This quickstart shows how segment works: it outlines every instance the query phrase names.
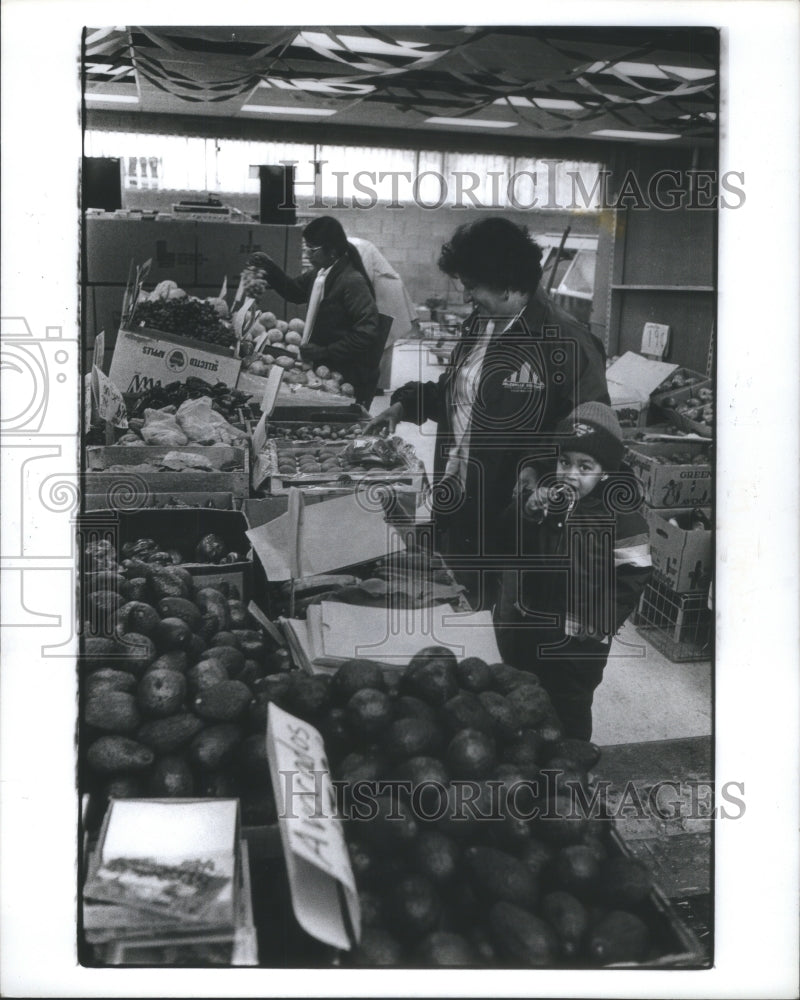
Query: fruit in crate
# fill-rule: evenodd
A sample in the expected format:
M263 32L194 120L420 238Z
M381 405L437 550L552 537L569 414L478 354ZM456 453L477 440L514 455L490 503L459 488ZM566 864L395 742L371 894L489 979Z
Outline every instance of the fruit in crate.
M298 332L296 329L290 328L286 333L284 339L286 344L291 345L300 345L302 342L302 332ZM291 322L295 322L293 319Z
M267 341L270 343L279 344L283 342L283 332L276 326L267 331Z
M229 324L218 313L217 309L212 303L187 297L184 293L178 297L172 294L177 289L167 289L165 295L155 297L155 292L150 295L146 301L139 301L136 306L131 323L132 329L148 328L222 346L232 346L235 342L235 336Z

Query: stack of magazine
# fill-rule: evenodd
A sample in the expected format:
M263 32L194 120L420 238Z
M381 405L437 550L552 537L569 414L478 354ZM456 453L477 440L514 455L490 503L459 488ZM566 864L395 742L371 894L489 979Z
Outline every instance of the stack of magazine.
M238 799L111 799L95 847L89 852L83 894L83 932L99 965L256 965L257 952L246 841L240 840Z

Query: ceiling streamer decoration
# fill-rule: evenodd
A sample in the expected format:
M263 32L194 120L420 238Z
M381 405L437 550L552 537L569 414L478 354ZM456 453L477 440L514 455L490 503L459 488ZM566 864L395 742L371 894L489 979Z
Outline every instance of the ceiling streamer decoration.
M169 111L168 100L209 106L209 113L237 115L245 104L256 102L266 112L279 95L288 106L319 105L341 115L359 107L373 116L360 119L392 127L387 115L399 110L416 125L433 116L467 119L487 116L556 135L591 134L591 129L632 127L692 136L713 135L718 85L713 41L688 29L595 29L518 26L404 26L250 26L162 27L140 26L86 29L84 65L86 92L140 92L143 110Z

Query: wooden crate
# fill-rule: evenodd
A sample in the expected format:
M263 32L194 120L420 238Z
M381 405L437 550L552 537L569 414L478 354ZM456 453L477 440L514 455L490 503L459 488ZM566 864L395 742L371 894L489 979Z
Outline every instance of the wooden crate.
M124 509L136 509L147 506L148 498L154 494L169 494L179 496L184 493L203 494L230 493L234 498L241 499L249 497L250 463L247 449L238 447L193 445L176 448L145 446L91 446L86 449L86 470L83 475L82 490L84 494L100 494L110 498L124 494ZM149 472L136 470L135 466L148 463L156 464L171 451L192 452L208 458L219 471L211 472L197 470L176 472L172 471ZM131 466L130 475L121 471L109 472L109 467L116 465ZM122 504L109 502L109 506L119 509Z
M144 497L143 507L136 509L181 510L192 509L233 510L237 506L231 493L183 492L177 493L151 493ZM111 493L83 493L82 504L84 511L111 510L129 510L124 501L124 497Z
M286 494L291 487L311 489L350 490L367 489L380 484L404 486L419 494L426 489L427 480L423 465L409 447L403 466L391 469L338 469L304 474L298 470L293 473L282 473L278 471L278 450L274 439L270 439L261 453L256 458L253 465L253 487L264 489L272 495ZM320 446L314 443L291 442L291 451L294 455L313 454ZM341 445L342 452L349 442L330 442L335 446Z
M683 922L675 909L658 885L653 883L645 900L638 908L655 935L651 945L651 955L639 962L615 963L605 968L695 968L708 967L710 959L695 935ZM630 850L614 826L612 821L610 837L610 853L632 858Z

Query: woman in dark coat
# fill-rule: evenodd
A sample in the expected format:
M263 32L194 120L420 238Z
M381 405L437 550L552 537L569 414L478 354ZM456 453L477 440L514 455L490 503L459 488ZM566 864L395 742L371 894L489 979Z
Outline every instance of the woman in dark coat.
M303 230L304 249L312 266L295 278L288 276L268 255L259 252L252 255L248 263L265 271L270 285L288 301L308 304L304 342L300 356L316 368L322 364L339 373L353 386L356 401L368 407L374 395L383 348L383 340L374 293L357 249L349 243L342 225L332 217L322 216L311 221Z
M411 382L393 392L390 406L371 421L370 430L385 424L392 432L399 420L421 424L429 419L437 422L433 500L437 546L466 587L474 605L490 607L493 599L492 587L501 564L497 533L499 518L519 484L531 485L554 464L557 451L553 431L578 403L593 400L609 403L603 344L582 324L557 306L541 288L541 250L525 229L504 218L488 218L460 226L442 249L438 267L460 282L475 310L466 322L448 368L437 382Z

